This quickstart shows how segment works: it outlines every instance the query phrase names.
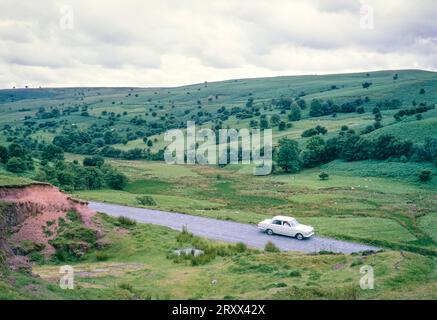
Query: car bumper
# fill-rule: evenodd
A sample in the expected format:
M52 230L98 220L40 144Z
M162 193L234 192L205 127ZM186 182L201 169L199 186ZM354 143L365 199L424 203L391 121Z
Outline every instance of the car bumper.
M309 238L313 236L314 234L314 232L312 232L303 236L306 238Z

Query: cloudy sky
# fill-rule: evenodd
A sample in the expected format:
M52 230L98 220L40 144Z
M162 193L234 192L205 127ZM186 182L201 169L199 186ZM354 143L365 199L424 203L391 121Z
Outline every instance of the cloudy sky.
M31 86L173 86L192 83L237 78L284 75L334 73L384 69L417 69L437 70L437 5L435 0L204 0L74 0L62 1L38 0L30 1L0 0L0 88Z

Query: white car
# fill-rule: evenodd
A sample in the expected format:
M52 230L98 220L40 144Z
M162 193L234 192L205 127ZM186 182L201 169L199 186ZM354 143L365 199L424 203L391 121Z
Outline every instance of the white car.
M281 216L276 216L271 219L266 219L258 224L258 228L264 231L269 235L276 234L295 237L299 240L311 237L314 233L314 229L313 227L301 224L293 217Z

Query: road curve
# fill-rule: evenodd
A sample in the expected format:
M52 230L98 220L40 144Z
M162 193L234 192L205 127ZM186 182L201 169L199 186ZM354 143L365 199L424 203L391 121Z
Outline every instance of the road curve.
M176 230L181 231L183 226L187 227L188 231L196 235L207 238L232 243L242 242L249 246L262 249L269 240L273 242L277 247L284 251L301 251L310 253L325 250L340 253L350 253L369 250L376 251L378 248L361 244L314 236L309 239L300 241L293 238L275 235L269 236L253 225L184 214L124 206L105 203L89 202L90 209L98 212L102 212L114 217L123 216L133 219L138 222L165 226Z

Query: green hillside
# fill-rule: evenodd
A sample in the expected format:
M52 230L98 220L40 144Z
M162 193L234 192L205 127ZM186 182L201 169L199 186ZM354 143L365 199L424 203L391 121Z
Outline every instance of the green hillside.
M0 186L27 184L31 181L48 181L76 198L170 211L253 224L273 215L289 215L315 227L316 235L370 244L383 248L382 252L347 255L324 252L317 254L267 252L249 249L244 244L230 245L199 238L158 226L128 223L99 214L97 220L110 244L74 260L57 260L58 255L37 260L32 269L40 278L5 269L0 254L0 299L247 299L266 298L289 299L376 299L435 298L436 286L435 260L437 244L436 214L437 166L437 73L415 70L401 70L348 74L240 79L170 88L102 88L16 89L0 90ZM199 165L169 165L162 161L165 131L172 128L184 128L189 120L207 128L272 128L275 147L275 168L270 176L253 176L252 165L203 166ZM214 253L205 261L178 261L171 253L182 246L206 248ZM58 289L59 266L70 262L78 272L76 291ZM374 265L377 278L376 290L356 290L362 264ZM211 279L218 279L219 286L211 287Z
M431 105L437 103L437 73L413 70L401 71L382 71L365 73L311 76L303 76L232 80L220 82L198 84L174 88L96 88L26 89L0 90L0 126L12 126L9 141L16 135L27 134L36 139L49 141L65 127L73 126L84 129L94 125L113 130L119 134L121 141L116 146L125 150L137 147L147 147L143 141L144 136L153 138L167 128L182 126L187 120L194 120L199 124L210 125L221 118L222 126L248 127L251 120L259 120L261 115L271 116L277 114L287 123L287 117L274 102L284 98L303 99L308 106L313 98L331 100L338 105L358 99L369 98L363 103L364 113L337 113L335 119L331 116L309 117L309 107L302 110L302 122L295 122L292 128L287 128L280 132L273 126L275 136L286 136L300 139L301 132L320 122L327 127L329 133L337 130L345 124L354 129L361 129L373 122L372 109L379 103L386 100L397 99L402 102L401 108L411 108L413 100L417 104L424 103ZM423 135L436 135L435 122L437 113L434 109L424 113L422 122L405 119L398 123L393 119L394 110L381 110L383 127L372 133L376 136L380 132L392 132L409 138L414 141L423 141ZM232 114L232 108L239 107L245 110L248 98L253 98L253 106L258 111L243 115L240 111ZM217 111L224 106L230 114L225 117ZM363 88L363 82L372 82L368 89ZM423 95L419 93L422 88L426 91ZM53 114L49 114L53 109L58 110ZM8 137L2 136L5 143ZM164 146L158 142L159 149ZM395 81L394 74L398 75Z

